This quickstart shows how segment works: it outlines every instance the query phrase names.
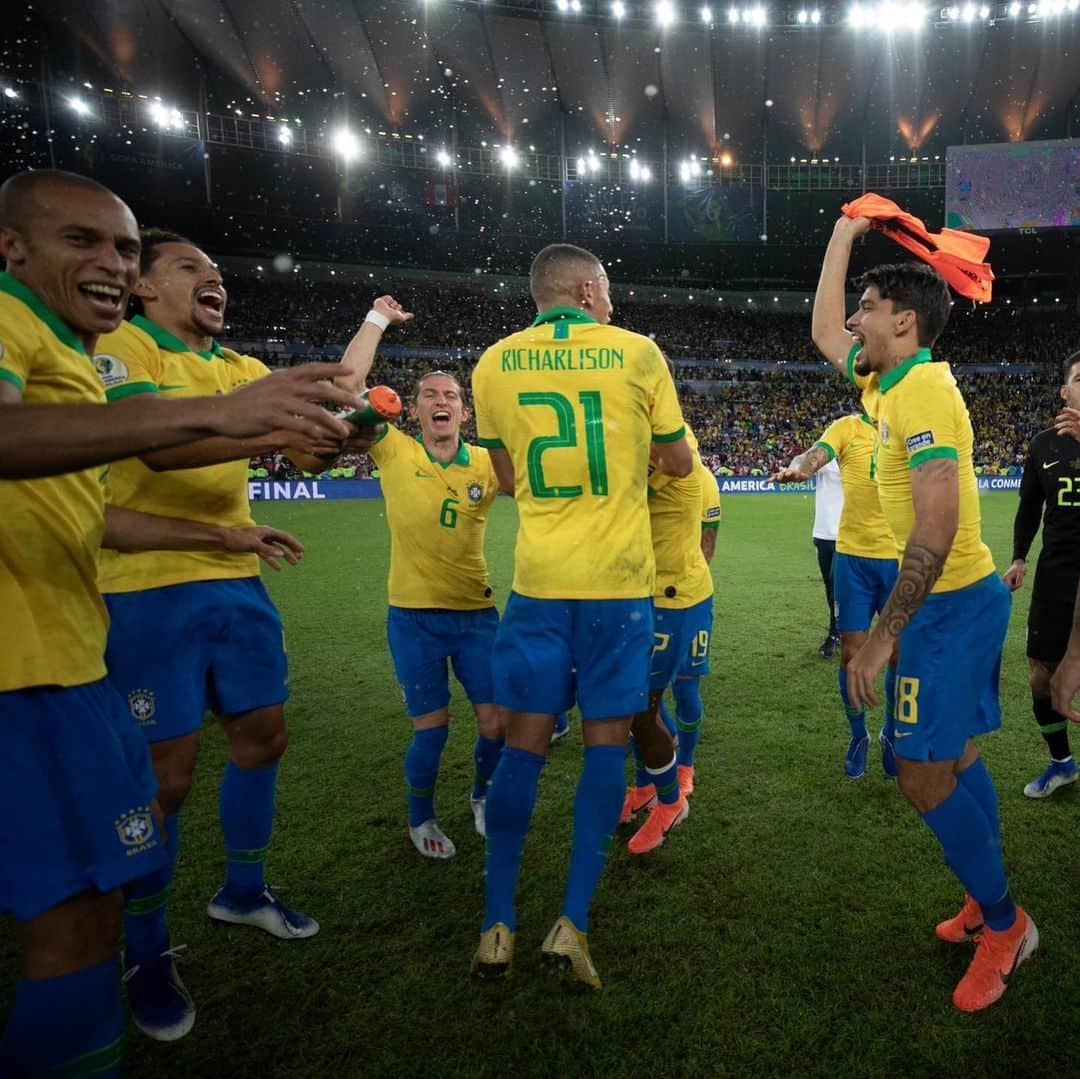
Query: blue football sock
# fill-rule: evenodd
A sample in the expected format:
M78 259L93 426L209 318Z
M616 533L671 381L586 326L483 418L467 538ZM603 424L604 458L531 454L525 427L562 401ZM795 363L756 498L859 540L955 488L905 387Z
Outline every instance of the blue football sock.
M890 741L894 741L896 719L895 715L896 673L892 667L887 667L884 680L885 699L884 704L884 719L883 730L886 738Z
M659 711L660 717L665 727L673 740L677 740L679 736L678 728L675 719L670 712L663 697L659 701Z
M603 868L620 815L624 791L625 748L621 746L602 745L587 747L584 754L584 764L577 788L574 806L573 838L569 871L562 913L582 932L587 932L589 907Z
M1002 859L1001 846L994 834L984 809L964 784L958 783L951 795L937 807L921 815L942 845L946 861L966 890L981 906L985 923L993 930L1008 929L1015 921L1016 910L1010 894Z
M501 921L513 932L516 928L514 898L522 851L535 803L540 773L546 763L545 757L520 749L509 747L503 750L488 790L486 809L485 880L486 906L482 929L486 930ZM622 779L620 775L620 802L621 806Z
M658 769L646 768L650 780L655 786L658 799L661 803L674 804L678 802L681 796L678 782L677 769L677 757L673 755L670 764Z
M482 736L478 736L474 746L474 763L475 767L472 799L481 799L486 798L488 788L498 762L504 743L504 738L490 739Z
M251 769L238 767L231 759L226 767L219 794L219 815L227 850L225 889L226 895L240 905L254 903L265 890L264 865L272 830L278 763Z
M858 710L852 705L848 695L846 670L840 665L837 669L837 675L840 695L846 715L850 725L852 739L861 739L868 736L865 718L865 713Z
M649 785L652 780L647 770L637 742L632 733L629 738L629 745L632 752L635 765L634 782L636 787L643 787Z
M56 978L41 980L17 979L14 1003L0 1041L0 1076L34 1076L48 1074L91 1075L115 1079L120 1073L125 1017L121 999L119 959L114 956L92 967Z
M982 758L978 757L976 761L957 776L958 781L972 796L980 806L989 823L994 840L1000 844L1001 840L998 796L994 784Z
M409 827L416 827L435 816L434 805L434 795L441 754L448 738L448 726L414 730L412 741L405 755L405 767L408 819Z
M700 737L704 711L700 688L700 677L676 679L672 689L676 706L676 720L678 732L678 743L677 750L678 764L685 766L693 766L695 753Z
M554 728L554 732L559 733L569 728L569 712L562 712L557 714Z
M169 935L166 919L166 909L174 873L179 841L179 811L164 818L168 838L168 861L156 871L127 884L123 889L125 960L129 968L158 956L169 948Z

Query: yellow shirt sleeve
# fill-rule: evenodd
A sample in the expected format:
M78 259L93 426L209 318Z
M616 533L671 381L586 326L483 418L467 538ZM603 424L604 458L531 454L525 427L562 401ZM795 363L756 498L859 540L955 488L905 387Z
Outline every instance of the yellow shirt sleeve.
M33 360L39 346L31 318L9 318L5 318L0 335L0 380L10 383L18 388L20 392L24 391L34 366Z
M674 442L686 435L686 428L673 379L661 352L655 344L651 344L651 354L647 361L651 367L655 367L655 379L650 397L650 413L653 442Z
M247 382L255 381L272 373L268 366L256 357L244 354L239 357L242 361L242 369Z
M401 440L406 437L398 428L388 424L373 446L368 450L368 454L376 464L382 468L395 456L401 444Z
M699 467L702 495L702 512L701 523L703 528L718 528L721 518L721 502L718 484L715 475L706 468L703 463L699 463Z
M474 370L472 380L472 391L477 433L477 444L486 448L504 448L500 433L496 425L493 404L489 394L489 381L486 374L486 369L489 363L489 353L485 352L481 357Z
M850 439L850 425L847 417L840 417L827 427L820 438L814 445L825 450L831 460L839 458Z
M937 393L921 395L906 392L897 403L898 407L892 413L892 427L889 439L903 442L907 453L909 468L914 469L927 460L938 458L959 459L958 449L960 434L953 397L948 393Z
M157 392L163 380L163 362L157 344L138 329L124 322L117 330L99 339L94 364L105 390L107 400L111 402L140 394Z

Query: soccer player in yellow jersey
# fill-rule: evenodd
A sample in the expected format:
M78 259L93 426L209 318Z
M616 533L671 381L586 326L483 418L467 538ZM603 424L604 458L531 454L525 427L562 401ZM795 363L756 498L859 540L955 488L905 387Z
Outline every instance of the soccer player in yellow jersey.
M870 229L869 219L839 219L826 253L813 311L813 339L824 356L874 397L880 442L876 471L880 504L894 536L900 563L896 584L868 640L847 666L849 694L854 705L876 704L874 682L899 642L895 745L900 789L938 838L948 864L968 893L961 913L937 926L937 935L948 942L977 941L974 959L953 993L954 1006L965 1011L981 1010L1000 998L1018 966L1038 948L1038 932L1032 919L1012 901L1003 863L996 791L973 738L1001 726L997 682L1010 608L1009 594L980 535L979 499L972 461L973 433L966 406L946 363L934 362L930 351L950 316L950 293L943 279L928 266L912 263L880 266L861 276L858 310L845 319L844 284L854 239Z
M713 584L710 569L701 547L702 484L716 481L700 465L696 442L689 430L686 435L694 453L695 468L688 477L676 478L654 468L649 479L649 507L652 542L656 561L656 578L653 601L654 643L650 665L649 711L635 718L632 730L637 766L634 786L626 794L621 821L625 823L643 808L649 807L647 820L627 844L631 854L645 854L663 843L668 833L688 816L693 785L693 764L681 764L666 726L659 719L659 706L666 688L673 687L679 716L678 737L681 750L685 725L692 752L700 729L700 713L696 723L686 723L686 701L680 698L680 682L693 686L700 703L699 679L708 674L708 658L713 619Z
M79 1074L118 1075L124 1021L116 953L120 918L119 886L157 866L167 853L151 809L156 785L142 737L104 677L106 614L95 584L97 552L103 541L133 548L140 520L167 527L168 521L105 511L103 465L134 453L212 436L251 437L282 425L308 435L343 437L348 429L309 402L329 396L306 374L227 398L147 405L133 402L110 411L90 359L98 337L118 324L138 272L139 236L131 211L102 185L79 175L43 170L13 176L0 187L0 252L7 265L0 281L0 562L0 810L8 825L0 831L0 908L17 925L21 975L0 1043L0 1075ZM335 390L331 399L348 404L351 395ZM213 539L214 530L198 526L194 532ZM328 377L324 364L312 374Z
M413 439L392 425L385 426L368 452L378 466L391 540L387 632L392 661L414 732L405 760L409 837L422 856L443 859L454 856L456 848L437 823L433 802L440 760L449 732L449 664L463 687L477 715L478 735L474 748L475 775L470 801L477 833L484 837L487 789L504 743L501 714L494 704L491 656L498 619L483 551L488 515L499 488L487 448L465 444L459 429L469 417L462 390L454 376L434 370L418 379L409 414L420 423L421 434ZM353 391L364 388L384 328L413 318L390 297L380 298L342 362L346 372L337 383Z
M179 835L179 812L191 786L204 714L210 710L219 718L231 751L220 789L219 813L227 850L224 885L208 905L208 916L222 922L254 925L283 940L310 937L319 930L315 920L284 905L266 884L263 869L272 829L278 764L288 742L283 705L288 696L286 660L281 620L260 579L256 557L220 552L104 552L100 560L99 581L111 618L106 661L110 677L148 740L169 834ZM139 277L135 290L143 312L99 340L95 362L110 402L227 393L270 375L261 361L220 346L214 338L223 329L227 296L218 267L197 247L174 233L151 229L143 233ZM305 467L319 470L326 465L298 449L286 433L279 430L256 442L216 439L130 458L112 467L108 497L114 506L232 526L253 524L247 499L247 460L254 453L283 448ZM194 1023L194 1006L174 968L165 913L178 843L172 842L173 861L125 889L125 955L128 996L137 1025L152 1038L167 1041L182 1037Z
M836 606L836 622L841 644L841 661L837 671L840 696L850 727L850 740L844 762L845 774L852 779L865 775L869 743L864 709L853 704L848 693L846 666L865 643L873 618L881 613L897 579L896 543L880 506L875 476L878 441L875 426L866 413L843 416L832 423L816 443L773 476L775 483L805 482L833 459L839 464L844 495L832 571ZM884 772L893 779L897 776L893 749L895 680L895 662L891 659L885 675L884 725L879 735Z
M483 353L472 376L479 442L491 449L492 463L504 489L514 488L519 514L514 583L496 637L494 660L495 702L508 709L506 742L487 797L486 913L472 971L479 977L501 977L510 971L515 927L514 894L521 854L557 712L565 710L576 688L586 756L575 801L573 840L564 909L542 945L544 959L581 985L600 986L587 946L587 914L621 810L627 737L632 717L647 707L655 569L646 492L651 446L657 445L660 468L677 478L690 474L694 464L673 382L661 352L650 339L609 325L612 309L607 276L595 255L571 245L555 244L538 253L531 268L530 288L539 313L533 325L498 342Z

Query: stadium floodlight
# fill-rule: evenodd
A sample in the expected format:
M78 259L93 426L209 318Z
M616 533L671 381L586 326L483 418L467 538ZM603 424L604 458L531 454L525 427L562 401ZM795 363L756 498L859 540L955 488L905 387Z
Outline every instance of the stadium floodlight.
M723 153L720 158L720 163L722 167L727 168L731 167L733 163L733 159L731 153Z
M1076 12L1079 7L1080 9L1080 0L1068 0L1067 8L1071 12Z
M1007 14L1011 17L1015 18L1020 14L1021 6L1018 0L1012 0L1007 9Z
M820 11L816 9L810 13L810 20L812 24L816 25L820 24L822 16Z
M676 21L676 11L674 5L668 0L657 0L655 7L655 19L658 25L663 28L671 26Z
M584 157L579 157L576 161L576 170L579 177L585 174L586 170L586 163Z
M555 5L557 9L561 12L566 13L569 9L569 0L555 0Z
M622 19L626 14L626 8L622 0L615 0L612 4L612 13L615 19Z
M512 146L506 146L500 150L499 156L502 163L507 170L512 170L519 162L519 156Z
M436 157L437 163L442 167L447 167L452 163L451 155L444 149L437 150Z
M354 133L346 128L342 128L335 132L332 138L332 145L335 152L347 163L353 160L359 155L360 149L359 143Z
M278 140L281 145L286 147L291 145L292 141L292 132L286 124L281 124L278 129Z
M1053 0L1049 5L1050 14L1057 16L1063 15L1065 11L1065 7L1064 0Z
M90 114L91 110L89 105L79 97L71 97L66 100L69 106L78 116L86 116Z
M809 19L809 14L804 8L797 13L796 20L800 25L805 25Z
M700 17L703 24L711 25L713 21L713 15L711 9L707 6L703 6L700 10Z
M755 6L751 11L751 25L758 28L766 26L766 13L764 8L760 6Z
M855 29L861 28L867 24L867 16L862 6L858 4L854 4L848 11L847 16L847 20L850 26Z
M19 98L19 94L13 87L5 87L3 91L4 97L10 100L15 100Z
M581 9L581 5L580 0L570 0L571 10L575 13L580 13Z
M738 9L732 6L728 11L728 20L730 24L737 24L740 18L740 14Z
M990 8L984 5L979 8L979 18L985 20L989 18L991 13Z
M966 3L961 10L961 17L964 22L969 23L975 19L976 11L974 4Z
M1028 5L1027 11L1029 15L1033 17L1037 16L1039 13L1039 5L1036 3L1032 3Z

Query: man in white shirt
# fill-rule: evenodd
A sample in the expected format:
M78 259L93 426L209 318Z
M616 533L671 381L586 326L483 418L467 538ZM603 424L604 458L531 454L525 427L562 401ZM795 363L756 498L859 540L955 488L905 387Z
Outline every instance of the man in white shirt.
M824 658L832 657L838 650L841 641L837 630L832 571L833 558L844 499L839 466L834 459L816 473L815 514L813 529L813 543L817 550L819 567L824 584L829 612L829 625L826 637L819 649L819 654Z

